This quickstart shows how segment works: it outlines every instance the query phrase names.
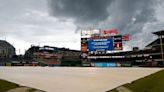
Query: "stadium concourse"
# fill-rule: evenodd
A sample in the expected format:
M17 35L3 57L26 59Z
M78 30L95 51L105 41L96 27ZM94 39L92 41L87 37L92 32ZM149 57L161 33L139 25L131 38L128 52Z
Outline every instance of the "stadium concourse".
M102 68L88 67L84 68L80 67L0 67L0 79L2 79L19 84L22 86L26 86L42 90L48 92L104 92L112 89L126 83L129 83L137 79L142 78L146 76L161 70L164 68L133 68L135 67L127 68Z

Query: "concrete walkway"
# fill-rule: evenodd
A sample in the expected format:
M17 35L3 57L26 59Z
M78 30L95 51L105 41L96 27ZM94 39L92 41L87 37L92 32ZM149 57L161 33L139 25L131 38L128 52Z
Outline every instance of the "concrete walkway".
M82 68L62 67L0 67L0 79L3 79L20 84L23 86L26 86L38 89L49 92L104 92L108 90L112 89L126 83L130 83L130 82L156 72L163 69L159 68L89 68L91 67L86 68Z

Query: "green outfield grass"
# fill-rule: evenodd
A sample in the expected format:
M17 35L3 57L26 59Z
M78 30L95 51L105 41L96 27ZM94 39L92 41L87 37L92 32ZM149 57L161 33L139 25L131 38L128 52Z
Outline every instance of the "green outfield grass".
M25 91L20 89L26 88L23 86L20 86L17 84L3 80L0 79L0 92L7 92L9 90L14 90L14 91L14 92L16 92L18 91L15 91L15 90L15 89L19 88L19 91L18 92L35 92L35 91L38 92L45 92L37 89L26 87L27 88L29 89ZM21 90L22 91L20 91L20 90Z
M0 92L6 92L8 90L20 87L18 84L15 84L4 80L0 80Z
M134 81L131 83L130 83L123 85L125 87L129 89L133 92L164 92L164 70L160 71L156 73L150 75L144 78ZM109 92L119 92L115 89L114 89L110 91L106 91Z

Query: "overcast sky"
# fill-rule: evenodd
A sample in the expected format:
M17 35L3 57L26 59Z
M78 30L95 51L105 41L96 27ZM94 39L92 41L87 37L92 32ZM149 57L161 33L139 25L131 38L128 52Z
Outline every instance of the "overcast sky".
M16 47L17 53L19 55L19 48L21 53L25 53L23 52L28 49L32 44L41 46L46 45L61 47L65 47L67 48L80 50L80 34L79 29L96 28L105 29L116 28L123 34L131 34L132 38L130 42L125 42L124 45L125 45L124 50L127 50L134 46L138 46L143 49L145 45L151 42L151 40L156 39L156 36L154 36L150 33L152 32L164 29L164 0L0 0L0 39L5 40L5 39Z

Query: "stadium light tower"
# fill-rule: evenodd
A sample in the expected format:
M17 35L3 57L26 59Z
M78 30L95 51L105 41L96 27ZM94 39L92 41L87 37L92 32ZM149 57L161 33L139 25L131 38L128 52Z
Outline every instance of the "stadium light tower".
M160 40L161 52L163 63L164 65L164 59L163 50L163 46L162 35L160 35ZM161 34L161 31L160 32Z
M162 30L160 31L152 33L158 35L158 36L160 40L160 44L161 54L163 64L164 66L164 57L163 53L164 55L163 50L163 40L164 30Z

